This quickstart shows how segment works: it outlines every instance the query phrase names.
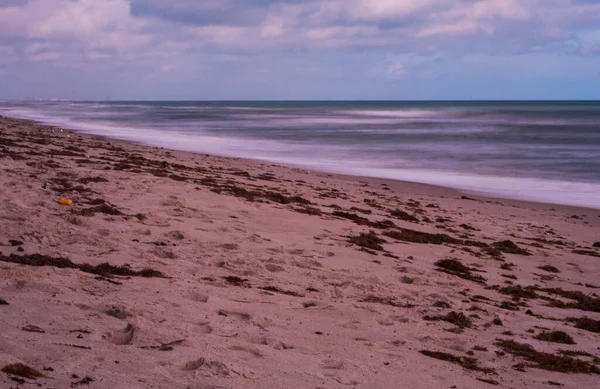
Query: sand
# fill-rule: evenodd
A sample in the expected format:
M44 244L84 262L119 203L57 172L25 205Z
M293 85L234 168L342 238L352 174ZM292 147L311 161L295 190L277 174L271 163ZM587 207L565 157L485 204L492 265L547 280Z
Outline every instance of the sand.
M600 380L600 336L598 332L600 272L600 210L475 197L448 189L402 182L332 175L252 161L168 150L60 130L31 122L0 117L0 369L0 387L66 388L71 387L104 388L433 388L593 388ZM554 343L542 334L563 330L576 344ZM73 199L73 206L59 205L59 199ZM39 378L24 369L24 365L42 374ZM586 323L567 320L586 317L593 320ZM559 332L552 340L569 339Z

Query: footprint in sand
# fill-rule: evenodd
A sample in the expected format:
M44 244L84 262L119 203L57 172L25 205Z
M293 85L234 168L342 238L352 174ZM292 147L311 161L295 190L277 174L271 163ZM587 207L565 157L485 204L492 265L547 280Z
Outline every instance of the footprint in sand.
M207 303L209 298L206 294L196 291L192 291L188 293L187 298L192 301L202 303Z
M110 316L123 320L129 316L131 316L129 314L123 306L112 306L105 311L109 316Z
M259 350L253 348L242 346L236 345L234 345L230 347L231 350L236 351L240 351L248 353L255 357L260 358L264 357L263 356L260 352Z
M135 330L134 326L128 323L126 327L122 330L111 333L106 334L105 337L107 340L116 345L127 345L131 344L134 336Z
M198 332L202 334L210 334L213 332L213 328L211 327L209 322L204 322L206 323L198 323L199 329L199 331Z
M229 368L221 362L217 361L211 361L204 358L201 358L187 362L184 366L184 370L189 371L197 371L206 376L219 377L224 377L229 376L230 372Z

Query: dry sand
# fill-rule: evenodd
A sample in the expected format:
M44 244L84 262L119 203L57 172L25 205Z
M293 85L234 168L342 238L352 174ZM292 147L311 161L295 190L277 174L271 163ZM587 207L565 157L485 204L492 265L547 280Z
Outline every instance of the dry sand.
M330 175L250 161L166 150L70 132L19 120L0 118L0 369L0 387L69 388L397 388L593 388L600 382L600 297L600 249L593 244L600 240L600 211L472 197L451 190L408 183ZM562 344L534 338L550 331L564 331L576 344ZM73 206L59 206L60 198L73 199ZM568 318L591 318L588 322L569 322ZM569 339L559 332L556 340Z

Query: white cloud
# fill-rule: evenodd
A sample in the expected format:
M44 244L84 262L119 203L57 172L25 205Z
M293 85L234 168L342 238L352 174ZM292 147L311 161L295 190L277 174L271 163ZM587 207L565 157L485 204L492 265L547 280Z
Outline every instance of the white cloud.
M386 70L386 77L389 79L398 79L404 77L407 73L404 67L401 63L397 62L388 66Z
M16 2L14 6L0 7L0 45L11 48L13 54L26 59L47 61L64 57L73 60L104 61L110 58L126 61L150 61L157 58L189 57L193 55L240 54L256 54L291 51L384 49L398 53L472 52L480 50L498 53L553 50L576 52L571 49L579 31L600 26L600 4L575 2L571 0L310 0L300 2L272 1L256 3L246 0L172 0L168 2L156 0L31 0L24 4ZM155 14L132 15L132 3L156 7ZM588 55L596 49L581 45L579 53ZM186 17L186 22L177 21L177 17ZM202 19L194 25L195 17Z

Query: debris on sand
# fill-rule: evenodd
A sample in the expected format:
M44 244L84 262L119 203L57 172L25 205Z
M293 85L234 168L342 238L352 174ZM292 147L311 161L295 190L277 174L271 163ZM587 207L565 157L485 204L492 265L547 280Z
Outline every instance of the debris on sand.
M596 257L600 257L600 253L596 251L588 250L583 250L577 249L579 250L573 250L572 252L576 254L583 255L591 256Z
M538 268L545 271L555 273L560 273L560 270L555 267L551 265L546 265L538 267Z
M385 305L389 305L395 307L407 308L411 308L414 306L411 304L404 304L397 302L395 298L389 297L381 297L373 295L370 295L359 301L361 302L370 303L376 303Z
M538 334L533 338L549 342L565 344L576 344L572 337L563 331L553 331L549 332L542 332Z
M404 221L415 222L419 223L419 219L413 215L410 214L404 211L397 209L395 210L390 211L390 216L391 216Z
M453 238L446 234L432 234L409 229L403 228L397 228L399 229L386 232L385 235L396 240L409 242L413 243L430 244L442 244L446 243L451 244L460 244L464 243L459 239Z
M527 256L533 255L529 251L520 247L510 240L503 240L505 241L496 242L491 245L498 250L505 253L522 255Z
M426 356L437 359L453 363L461 366L465 369L470 370L479 371L483 372L487 374L496 374L495 370L490 368L483 368L479 366L476 359L471 357L461 357L453 355L448 353L440 352L425 350L421 350L420 353Z
M499 339L495 342L496 346L500 347L503 351L523 358L532 363L527 365L523 364L523 368L527 366L546 370L567 373L577 373L600 374L600 368L589 362L567 356L553 354L536 351L531 345L519 343L513 340Z
M40 372L35 369L23 364L19 363L12 364L6 365L0 370L3 372L10 375L21 377L29 379L48 378L47 376Z
M244 279L237 276L224 276L226 277L222 277L226 282L235 286L240 286L249 287L248 283L247 285L248 279Z
M486 279L478 275L472 273L472 269L464 265L456 259L444 259L436 262L435 265L439 268L438 270L464 279L480 283L485 283Z
M567 318L567 321L575 323L575 328L581 329L592 332L600 333L600 320L596 320L588 317L578 318L573 318Z
M461 312L453 311L445 315L425 316L422 318L427 321L445 321L454 324L459 327L464 328L470 328L472 324L472 320L465 315Z
M357 236L350 236L348 241L358 246L369 249L379 251L384 251L384 249L381 245L381 243L386 243L386 241L378 237L375 233L371 231L372 232L366 233L362 233Z
M72 213L76 215L88 217L94 216L97 213L101 213L114 216L119 216L124 214L115 207L105 203L99 205L88 208L81 209L77 210L72 210Z
M148 268L137 271L132 270L128 265L122 266L115 266L108 263L103 263L95 266L86 263L82 264L76 264L66 258L58 257L56 258L40 254L32 254L18 255L12 254L8 257L0 253L0 261L5 262L18 264L37 267L48 266L59 268L66 268L77 269L83 272L98 275L109 278L112 276L126 276L149 277L167 278L161 271Z

